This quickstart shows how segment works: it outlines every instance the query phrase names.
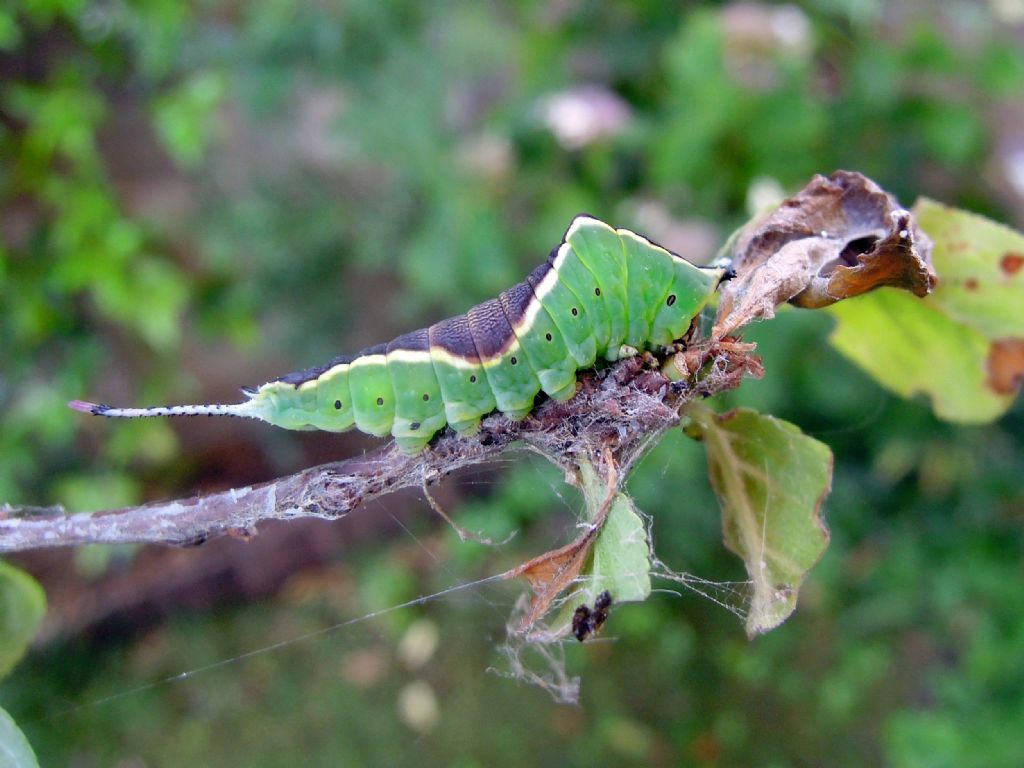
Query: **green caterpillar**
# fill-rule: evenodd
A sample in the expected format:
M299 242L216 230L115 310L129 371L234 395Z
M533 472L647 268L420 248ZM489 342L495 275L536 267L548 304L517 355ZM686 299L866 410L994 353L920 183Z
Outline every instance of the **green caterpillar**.
M354 428L376 436L392 435L401 449L411 453L421 451L446 423L463 436L475 433L483 416L497 409L513 420L523 419L532 409L539 390L559 401L569 400L576 392L576 371L592 366L599 356L609 360L670 344L683 335L727 274L725 269L697 266L628 230L614 228L582 214L574 219L559 246L523 282L458 316L329 363L284 376L254 389L242 389L248 400L237 404L188 405L147 408L117 408L79 401L68 404L74 409L108 417L223 415L256 418L287 429L316 429L339 432Z

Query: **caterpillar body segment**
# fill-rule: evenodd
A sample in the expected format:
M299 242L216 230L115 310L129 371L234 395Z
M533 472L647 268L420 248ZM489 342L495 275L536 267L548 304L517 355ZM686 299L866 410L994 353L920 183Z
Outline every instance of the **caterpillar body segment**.
M522 420L532 409L534 399L540 388L540 383L526 359L499 300L495 299L483 303L469 310L467 314L472 336L487 380L496 400L497 408L514 420Z
M395 414L391 432L400 446L411 451L420 450L436 432L441 430L447 423L443 397L429 350L428 331L423 329L398 338L387 345L387 373L391 380L395 403Z
M577 364L569 352L561 333L553 321L542 300L538 300L531 285L527 280L502 293L499 299L525 358L544 392L557 399L565 400L575 394Z
M587 266L581 261L573 248L567 241L558 248L558 256L554 263L558 265L558 283L564 283L579 302L571 308L577 308L583 317L591 335L595 350L595 360L604 352L611 333L609 316L601 299L601 290L596 278Z
M351 357L338 362L321 373L314 379L309 379L298 386L310 389L316 392L316 404L312 415L306 410L303 415L311 427L326 431L342 432L352 428L355 424L355 411L349 383ZM288 396L288 383L279 382L284 397Z
M728 272L724 267L699 267L628 230L615 229L586 215L575 217L559 247L527 279L465 313L349 356L341 356L324 365L292 373L253 389L244 389L247 400L241 403L121 409L74 400L70 407L98 415L124 418L185 415L224 415L256 418L287 429L315 429L339 432L354 428L374 436L392 435L402 450L417 453L447 424L464 436L476 432L483 416L497 409L513 420L528 416L538 392L563 401L576 393L576 373L601 358L614 360L631 351L665 346L682 337Z
M652 246L631 233L621 232L620 237L626 257L629 284L628 301L629 322L627 331L626 344L639 348L654 343L666 344L674 341L675 337L667 341L655 340L652 335L656 321L673 283L675 267L670 258L646 258L645 254Z
M576 369L587 368L593 365L597 358L597 346L593 327L585 304L562 276L560 270L569 250L568 245L554 251L546 264L539 267L526 278L533 290L534 294L543 305L554 324L560 332L567 351L576 365Z
M594 305L607 316L609 333L602 346L602 356L609 360L618 359L620 349L626 342L629 322L628 311L628 272L620 236L617 231L605 224L589 218L576 217L566 234L565 241L570 244L575 255L594 276L596 283L593 293L597 301Z
M460 434L469 435L476 433L483 414L489 413L497 408L497 401L475 347L467 317L463 315L444 320L430 327L428 333L432 361L444 403L447 422Z
M379 437L384 437L390 434L395 420L395 396L388 370L387 359L387 345L382 344L371 348L360 354L349 364L349 385L353 402L355 426L362 432ZM316 387L315 380L307 385Z

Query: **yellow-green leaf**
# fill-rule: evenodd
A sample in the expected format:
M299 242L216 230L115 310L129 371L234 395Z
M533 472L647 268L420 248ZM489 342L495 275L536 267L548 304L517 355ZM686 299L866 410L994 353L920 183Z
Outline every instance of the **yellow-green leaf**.
M0 677L4 676L17 662L24 655L29 643L36 633L45 612L45 595L40 585L28 574L0 560Z
M904 397L926 395L936 415L946 420L969 423L984 423L998 418L1013 401L1013 394L1000 394L987 385L987 363L992 344L982 333L951 318L932 303L893 289L882 289L869 295L848 300L827 309L840 320L830 339L836 348L890 390Z
M926 395L937 415L952 422L979 423L995 420L1010 407L1024 378L1024 235L971 213L922 199L914 206L918 223L934 242L932 258L939 281L934 293L923 300L885 289L831 306L828 310L839 320L831 339L833 345L889 389L903 396Z

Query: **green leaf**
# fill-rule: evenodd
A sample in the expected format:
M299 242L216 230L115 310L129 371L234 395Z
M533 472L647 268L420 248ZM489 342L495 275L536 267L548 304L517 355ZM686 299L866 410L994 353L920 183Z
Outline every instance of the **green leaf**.
M11 717L4 709L0 708L0 768L38 768L38 762L28 741Z
M43 589L30 575L0 560L0 677L4 677L24 654L29 643L36 633L44 615L46 603Z
M753 587L745 629L750 637L769 631L783 622L795 610L799 588L809 569L817 562L828 545L829 534L821 516L821 506L831 487L833 455L826 445L804 434L793 424L743 408L718 415L700 403L686 409L706 447L710 480L722 507L725 544L743 559Z
M576 609L582 605L593 606L598 596L607 590L615 604L645 600L651 592L650 569L651 552L646 527L628 494L618 492L612 502L585 564L572 581L572 596L554 615L548 626L548 632L557 637L569 632ZM592 524L600 520L608 491L606 482L591 464L584 459L580 463L580 479L586 507L585 520ZM567 561L572 558L567 551L561 554Z
M207 147L219 128L214 115L225 94L226 82L221 74L208 70L199 72L183 83L157 100L153 108L153 117L157 133L165 148L180 165L186 168L195 168L201 163Z
M582 572L582 587L589 603L603 591L608 590L616 602L645 600L651 592L650 569L650 548L646 528L630 497L621 492L616 495L601 531L594 545L591 560ZM606 495L606 485L590 463L581 462L581 475L588 516L591 520L597 515Z
M979 423L991 421L1002 415L1012 404L1024 373L1024 235L981 217L923 199L914 207L920 227L934 240L933 263L940 280L933 294L923 300L884 289L827 308L839 320L830 340L834 346L882 384L902 396L927 395L937 415L952 422Z

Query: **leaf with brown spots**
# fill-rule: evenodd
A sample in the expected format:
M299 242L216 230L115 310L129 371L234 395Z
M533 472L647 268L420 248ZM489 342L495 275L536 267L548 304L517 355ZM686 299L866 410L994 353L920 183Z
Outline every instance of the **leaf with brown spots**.
M975 214L949 207L929 199L921 199L915 205L914 210L919 222L935 242L933 254L934 266L939 275L939 285L929 300L951 317L978 330L991 339L1024 336L1024 234Z
M933 263L939 277L937 289L922 302L887 290L828 309L840 320L831 341L839 349L888 388L904 396L926 394L938 416L952 421L980 423L996 419L1010 407L1024 377L1024 273L1021 269L1024 240L1023 234L974 214L922 199L913 208L918 222L934 242Z
M737 234L731 263L738 276L724 285L714 332L717 339L751 322L772 317L777 306L788 301L800 307L819 308L887 285L904 289L920 297L928 294L935 282L930 266L930 242L919 230L912 215L872 181L857 172L837 171L827 178L818 175L800 193L782 203L776 211Z

